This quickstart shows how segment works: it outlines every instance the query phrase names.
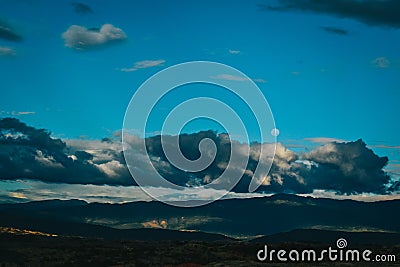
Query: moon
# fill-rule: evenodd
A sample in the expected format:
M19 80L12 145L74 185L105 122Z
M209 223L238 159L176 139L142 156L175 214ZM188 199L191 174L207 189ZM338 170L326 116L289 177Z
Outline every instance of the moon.
M275 128L271 130L271 135L275 136L275 137L279 135L280 133L279 129Z

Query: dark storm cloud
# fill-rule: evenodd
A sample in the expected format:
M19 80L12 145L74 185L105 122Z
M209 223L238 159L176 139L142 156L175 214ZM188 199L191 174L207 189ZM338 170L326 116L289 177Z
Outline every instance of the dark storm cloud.
M225 142L226 138L226 134L219 134L219 135L212 131L202 131L194 134L182 134L179 138L179 148L173 146L172 137L170 136L166 136L166 145L171 147L169 149L178 151L180 149L183 155L190 160L194 160L200 157L199 145L200 141L206 138L213 140L217 148L217 153L214 161L205 170L188 175L188 173L177 168L170 164L165 155L161 142L161 137L157 136L146 139L146 146L149 152L157 161L153 160L153 163L164 168L158 168L159 172L170 181L183 186L186 185L199 185L208 183L217 178L222 174L223 168L218 167L222 164L223 166L229 161L230 153L230 143Z
M386 193L389 177L382 169L387 165L388 157L379 157L370 149L366 145L361 139L355 142L339 143L329 143L315 149L308 153L301 155L287 149L282 144L277 144L275 156L269 175L265 179L258 191L302 193L312 193L315 189L336 191L340 194L354 194L366 192L379 193ZM209 167L202 171L190 175L170 165L164 154L159 136L147 139L147 146L150 153L158 159L158 166L163 166L159 171L169 180L181 185L190 184L206 184L218 178L224 171L230 159L231 147L230 142L235 142L226 140L230 138L225 134L217 134L211 131L180 135L180 148L183 155L192 160L199 158L200 154L198 148L200 141L204 138L208 138L214 141L218 151L214 161ZM250 157L241 182L233 189L237 192L247 192L249 183L259 161L259 155L260 145L267 151L270 144L264 144L252 143L250 147ZM248 146L244 144L240 144L237 149L241 150L241 146ZM233 153L240 153L239 150Z
M0 19L0 39L3 39L9 41L17 42L22 41L23 38L10 26L5 22Z
M321 29L329 33L331 33L339 35L348 35L349 32L346 30L339 28L335 27L331 27L325 26L326 27L321 27Z
M318 167L312 168L309 177L307 177L307 182L311 188L318 188L339 191L337 192L348 194L364 192L382 193L387 190L385 186L389 181L389 176L382 170L388 162L388 157L379 157L370 149L366 145L362 140L356 140L358 141L345 143L331 143L318 148L306 154L304 158L317 163Z
M88 184L133 185L134 183L128 171L123 155L121 141L113 138L107 138L100 140L63 140L52 138L46 130L30 127L16 119L7 118L0 120L0 179L34 179L49 182L60 182L72 184ZM254 177L263 181L258 191L270 192L311 193L315 190L328 190L342 194L375 193L385 194L399 189L398 184L394 184L383 170L388 161L388 157L379 157L360 140L354 142L336 143L328 143L307 153L299 154L286 148L278 142L270 173L265 177ZM276 148L271 144L253 143L249 145L230 140L228 134L218 134L212 131L203 131L196 133L179 135L179 149L186 158L194 160L200 157L199 144L205 138L211 139L215 144L217 151L214 161L204 170L194 173L178 169L169 162L165 155L160 136L146 138L146 146L153 165L165 179L182 186L192 186L208 184L218 178L225 170L231 158L231 153L246 156L245 151L251 151L247 166L241 167L237 166L237 171L243 174L241 181L234 189L235 192L248 192L248 187L261 156L260 148L266 151ZM139 144L144 140L134 135L126 135L126 141L135 156L132 164L136 167L147 166ZM165 146L177 149L172 141L174 136L165 136Z
M258 5L264 10L279 11L307 11L311 12L335 15L335 16L355 19L368 25L387 26L395 28L400 28L400 1L396 0L278 0L278 5L262 4Z
M72 2L71 5L76 13L79 14L84 15L93 13L93 12L92 8L88 5L83 3L76 2Z
M38 129L28 126L17 119L13 118L5 118L0 121L0 179L8 180L17 179L35 179L47 182L57 182L90 184L132 184L132 181L128 175L122 176L123 172L119 175L118 179L114 179L112 168L118 168L117 162L105 161L100 163L93 161L93 157L90 153L83 151L77 151L69 152L71 148L67 147L66 143L59 139L52 138L49 132L43 129Z

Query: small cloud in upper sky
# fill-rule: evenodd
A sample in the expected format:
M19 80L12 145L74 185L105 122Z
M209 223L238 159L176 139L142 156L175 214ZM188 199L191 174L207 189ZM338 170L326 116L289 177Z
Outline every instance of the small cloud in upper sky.
M238 81L239 82L249 81L249 79L248 78L243 76L239 76L228 74L218 74L220 75L212 76L209 78L220 80ZM264 79L258 78L254 79L250 79L253 80L255 82L260 83L264 83L268 82Z
M267 83L267 80L261 78L257 78L252 80L255 82L258 83Z
M248 81L249 79L245 77L232 75L230 74L218 74L220 75L213 76L210 78L221 80L238 81Z
M321 27L321 29L329 33L331 33L339 35L348 35L349 32L348 31L341 28L325 26L326 27Z
M22 41L22 37L17 33L16 33L14 29L5 22L0 19L0 39L5 39L3 40L18 42L18 41Z
M390 62L387 58L383 57L380 57L376 58L371 62L375 67L382 68L386 68L390 67Z
M87 14L94 13L92 9L89 5L82 3L76 2L71 3L71 4L74 10L77 14L85 15Z
M61 35L65 42L65 46L78 50L84 50L116 41L120 41L126 39L127 37L123 30L119 28L115 27L111 24L103 24L100 29L93 28L89 29L85 27L77 25L72 25Z
M163 66L163 64L167 61L163 59L159 59L157 60L147 60L136 62L134 63L133 67L129 68L124 68L120 69L121 71L126 72L131 72L135 71L139 69L143 69L152 67Z
M15 49L14 49L10 47L0 46L0 56L8 57L12 56L16 56L16 52Z
M239 50L233 50L229 49L228 52L233 55L236 55L241 53L241 51Z

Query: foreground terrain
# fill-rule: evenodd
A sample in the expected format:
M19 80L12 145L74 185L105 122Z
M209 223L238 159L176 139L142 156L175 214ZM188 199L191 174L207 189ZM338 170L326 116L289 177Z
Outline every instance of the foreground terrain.
M363 202L308 198L282 194L264 198L220 200L205 206L189 209L172 207L156 202L140 202L121 204L88 203L78 200L61 201L55 200L0 205L0 267L7 266L128 266L151 267L251 266L400 266L400 247L399 200L368 203ZM257 252L266 245L271 250L301 250L311 249L319 253L329 247L337 248L337 240L343 238L347 241L347 249L371 250L374 255L392 255L397 260L385 263L340 261L330 262L327 258L321 262L279 262L276 258L262 262L257 259Z
M209 266L271 266L269 262L259 262L256 257L257 252L265 244L256 242L218 241L124 241L77 237L54 236L42 233L30 233L8 229L8 233L4 231L0 236L0 266L142 266L166 266L192 267ZM317 250L323 248L325 244L317 243L313 244L297 243L283 243L274 245L275 249L285 248L290 249L298 249L313 248ZM389 247L379 246L373 246L368 249L373 249L374 253L395 254L398 259L400 258L400 250L398 246ZM373 263L367 264L365 262L357 263L328 262L319 262L317 266L377 266ZM279 263L275 261L274 266L299 265L299 263ZM398 261L379 265L390 266L400 266L400 262ZM304 263L299 266L315 266L314 263Z

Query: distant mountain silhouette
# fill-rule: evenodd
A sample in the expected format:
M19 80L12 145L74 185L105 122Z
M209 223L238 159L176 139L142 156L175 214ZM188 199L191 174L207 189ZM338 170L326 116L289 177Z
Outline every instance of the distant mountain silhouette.
M349 200L340 200L315 198L284 194L279 194L268 197L245 199L230 199L220 200L204 206L193 208L183 208L171 206L158 202L136 202L121 204L87 203L79 200L62 201L58 200L43 201L20 204L0 204L0 226L16 226L24 228L35 227L36 230L73 235L124 238L153 238L146 235L164 236L168 239L184 238L226 239L225 235L241 238L245 236L249 238L262 235L272 242L275 234L288 232L292 235L281 234L277 237L290 240L299 233L303 234L307 232L289 232L298 229L313 229L350 232L400 232L400 200L373 202L368 203ZM202 237L203 233L192 233L180 231L163 231L156 229L142 229L145 228L162 228L169 230L187 230L210 233L214 234ZM385 233L378 233L375 237L368 235L372 242L384 237ZM394 242L400 244L399 235L390 235ZM318 240L318 234L313 234L308 240ZM315 231L307 233L324 233ZM355 233L350 236L359 235Z

